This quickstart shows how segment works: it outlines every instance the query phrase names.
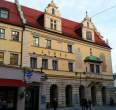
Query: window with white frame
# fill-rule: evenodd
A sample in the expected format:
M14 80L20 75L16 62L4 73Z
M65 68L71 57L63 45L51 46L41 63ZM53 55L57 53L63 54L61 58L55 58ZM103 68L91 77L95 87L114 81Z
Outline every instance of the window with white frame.
M30 67L33 68L37 68L37 58L33 57L30 57Z
M93 73L99 74L100 72L100 65L98 64L90 64L90 72Z
M2 18L7 19L9 15L8 10L4 9L0 9L0 18Z
M3 64L4 62L4 52L0 52L0 64Z
M42 59L42 68L44 69L48 69L48 59Z
M56 60L52 60L52 64L53 70L58 70L58 61Z
M52 15L55 15L55 10L56 9L52 8Z
M5 29L0 28L0 38L3 39L5 38Z
M94 64L90 64L90 72L93 73L95 72L94 68Z
M96 65L96 73L98 73L99 75L100 71L100 65Z
M12 31L12 33L11 37L13 41L19 41L19 32L17 31Z
M50 28L54 30L57 30L57 21L52 19L50 19Z
M69 72L73 72L73 63L71 62L69 62L68 65Z
M72 45L68 44L67 46L69 54L70 53L72 53Z
M11 53L10 56L10 64L13 65L18 65L18 61L19 55L14 53Z
M90 41L92 41L92 32L88 31L86 33L86 39Z
M47 39L46 40L46 48L51 49L51 40Z
M36 37L34 34L33 39L33 46L34 46L38 47L39 45L39 38L36 34Z

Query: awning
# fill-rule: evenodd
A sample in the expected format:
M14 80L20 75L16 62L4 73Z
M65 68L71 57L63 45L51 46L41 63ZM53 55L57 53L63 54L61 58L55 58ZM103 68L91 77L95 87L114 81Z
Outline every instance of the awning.
M17 80L5 79L0 79L0 86L15 87L21 87L25 86L25 83L21 80Z
M101 58L91 55L87 57L86 57L84 61L87 62L89 62L100 63L104 62L101 60Z

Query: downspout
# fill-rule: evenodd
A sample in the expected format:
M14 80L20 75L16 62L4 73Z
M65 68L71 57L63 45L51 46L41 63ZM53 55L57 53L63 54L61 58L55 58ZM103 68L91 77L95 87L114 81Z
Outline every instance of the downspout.
M20 66L22 69L23 61L23 41L24 33L26 25L26 19L24 18L24 14L22 10L21 5L20 5L18 0L15 0L15 5L16 3L17 8L20 18L22 25L23 30L22 28L21 42L21 53L20 62Z

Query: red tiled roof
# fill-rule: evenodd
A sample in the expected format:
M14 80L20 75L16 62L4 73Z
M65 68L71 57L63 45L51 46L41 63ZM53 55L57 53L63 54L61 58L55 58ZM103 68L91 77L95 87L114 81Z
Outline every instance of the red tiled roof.
M29 26L45 30L43 24L44 26L44 13L40 11L36 10L23 6L22 5L22 9L24 13L24 16L27 22L27 26L28 24ZM81 31L80 33L81 29L80 31L81 27L81 23L76 22L66 19L62 18L62 34L68 37L76 39L80 39L82 40L84 39L80 38L81 36ZM2 7L8 9L10 11L9 18L10 19L0 19L0 22L3 22L15 25L21 26L21 21L18 13L17 8L15 4L16 3L12 3L4 0L0 0L0 7ZM97 33L96 31L95 34L95 44L103 46L110 48L100 37Z
M0 17L0 22L11 24L21 26L21 22L20 17L18 13L17 8L15 4L4 0L0 0L0 8L5 8L6 9L10 12L9 17L8 19L1 19Z

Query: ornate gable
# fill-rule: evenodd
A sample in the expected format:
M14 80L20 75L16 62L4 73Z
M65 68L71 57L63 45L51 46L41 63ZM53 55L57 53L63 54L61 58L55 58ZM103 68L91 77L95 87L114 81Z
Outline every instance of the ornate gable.
M51 4L50 2L46 8L45 7L44 21L44 26L47 30L54 31L60 33L62 33L62 27L61 20L61 16L57 6L56 5L53 0L51 2Z

